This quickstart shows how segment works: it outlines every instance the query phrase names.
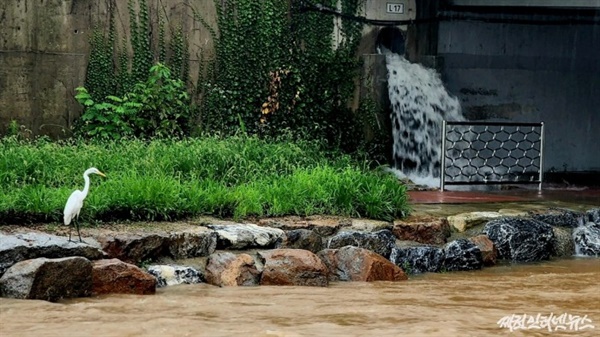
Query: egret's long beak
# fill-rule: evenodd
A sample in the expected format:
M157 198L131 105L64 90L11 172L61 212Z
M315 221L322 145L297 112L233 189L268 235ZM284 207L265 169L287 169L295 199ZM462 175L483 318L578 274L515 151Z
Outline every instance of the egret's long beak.
M105 177L106 179L106 175L104 173L100 172L99 172L96 174L103 176L101 177Z

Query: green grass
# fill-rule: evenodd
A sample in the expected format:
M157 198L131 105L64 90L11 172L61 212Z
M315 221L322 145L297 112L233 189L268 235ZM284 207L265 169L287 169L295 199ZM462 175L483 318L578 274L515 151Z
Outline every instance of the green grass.
M172 220L198 215L241 218L251 216L271 216L328 214L391 220L408 214L406 190L393 176L369 169L368 164L353 160L350 156L324 151L316 144L308 142L270 142L250 137L217 138L216 137L178 141L127 141L106 143L37 141L23 142L10 138L0 140L0 223L61 222L64 204L72 190L83 188L82 171L93 166L104 172L108 178L92 175L91 189L81 214L82 221L147 220Z

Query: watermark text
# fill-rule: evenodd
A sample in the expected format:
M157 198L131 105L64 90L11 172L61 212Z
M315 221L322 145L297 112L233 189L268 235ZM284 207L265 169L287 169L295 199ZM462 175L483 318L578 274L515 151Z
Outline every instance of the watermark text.
M510 331L523 330L540 329L547 330L551 332L556 331L578 331L595 329L592 320L586 315L582 316L578 315L572 315L567 313L563 313L559 315L552 313L545 315L538 313L537 315L521 314L514 314L503 317L497 322L500 328L510 329Z

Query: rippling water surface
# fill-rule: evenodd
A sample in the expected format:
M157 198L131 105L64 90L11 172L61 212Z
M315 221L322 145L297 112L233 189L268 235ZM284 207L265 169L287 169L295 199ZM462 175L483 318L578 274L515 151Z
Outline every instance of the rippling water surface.
M465 336L600 336L600 259L576 259L547 262L540 264L512 266L499 266L478 271L423 275L404 282L348 283L336 283L327 288L297 287L242 287L220 288L207 285L184 285L160 289L155 296L115 295L65 301L58 303L29 300L0 299L0 336ZM507 316L516 315L541 316L559 315L564 313L588 318L578 326L557 331L530 329L511 332L509 328L499 326L498 321Z

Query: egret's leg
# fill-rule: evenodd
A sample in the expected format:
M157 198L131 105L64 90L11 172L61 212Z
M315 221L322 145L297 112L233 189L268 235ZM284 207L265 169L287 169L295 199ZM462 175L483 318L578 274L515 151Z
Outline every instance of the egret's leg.
M78 218L77 219L77 230L79 238L79 241L82 242L83 242L83 241L80 234L80 228Z
M69 237L68 241L71 242L72 240L71 241L71 236L72 228L73 224L69 224Z

